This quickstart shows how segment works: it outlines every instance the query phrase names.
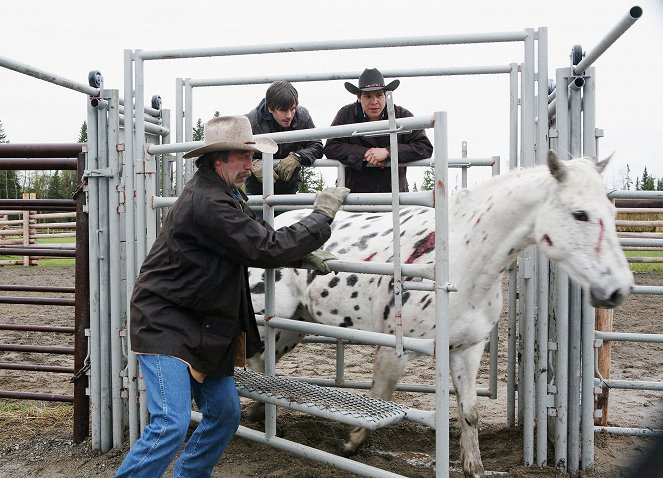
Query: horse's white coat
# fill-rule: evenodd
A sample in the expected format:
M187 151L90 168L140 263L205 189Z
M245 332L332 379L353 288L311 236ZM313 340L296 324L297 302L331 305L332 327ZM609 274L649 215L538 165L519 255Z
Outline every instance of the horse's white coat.
M585 158L561 163L551 154L548 165L510 173L455 195L450 208L450 282L456 285L459 291L450 295L449 335L451 376L456 389L461 430L461 460L466 476L481 476L483 472L479 450L477 430L478 417L475 381L485 342L498 319L502 305L502 278L505 270L525 247L537 243L546 255L559 264L578 282L590 292L595 305L613 307L631 292L633 277L618 242L614 224L615 209L607 198L597 166ZM316 321L320 323L394 334L393 281L391 277L349 273L316 276L305 270L283 269L277 272L275 316ZM332 237L323 247L343 260L392 262L392 214L339 212L333 224ZM401 211L401 253L403 262L432 262L434 257L432 244L434 219L432 208L408 207ZM430 291L404 291L402 317L404 336L434 338L434 296ZM390 398L411 354L398 359L392 349L380 348L375 357L373 396L384 399ZM278 331L276 348L278 358L291 349L303 336L292 332ZM264 299L261 275L254 270L250 279L256 311L262 312ZM366 436L366 430L356 429L345 447L347 453L354 453ZM276 217L276 228L293 222L310 211L292 211Z

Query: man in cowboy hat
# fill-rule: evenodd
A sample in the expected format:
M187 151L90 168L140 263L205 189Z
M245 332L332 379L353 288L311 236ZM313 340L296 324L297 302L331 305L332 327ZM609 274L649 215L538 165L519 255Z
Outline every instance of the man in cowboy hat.
M327 158L339 160L345 167L345 184L354 192L391 192L390 168L384 168L390 157L390 140L388 135L382 136L358 136L328 139L323 150ZM365 69L359 78L358 87L346 81L345 87L349 92L357 96L357 101L341 108L332 122L332 126L370 121L387 120L385 91L393 91L400 85L400 80L394 80L386 85L382 74L376 69ZM412 132L398 135L398 164L430 158L434 149L423 130L413 130ZM399 191L408 191L408 187L405 167L400 167L399 172ZM414 116L406 109L395 105L395 118L410 117Z
M319 272L330 272L324 262L334 257L318 249L330 236L330 224L348 192L348 188L329 188L317 194L312 213L293 225L275 231L268 224L257 220L245 203L246 197L239 189L251 173L253 152L274 153L278 146L269 138L254 138L249 121L244 115L213 118L204 125L204 145L185 154L185 158L197 157L197 171L171 209L151 250L143 264L132 295L130 333L132 349L137 355L145 382L150 420L141 437L132 447L117 472L116 477L161 477L185 440L190 422L191 398L195 399L203 418L189 439L174 468L174 476L208 477L239 425L240 406L233 376L234 365L244 365L246 358L262 350L248 284L248 267L272 268L301 265L303 260Z
M246 115L250 120L253 133L258 134L287 131L292 131L315 128L313 121L307 109L299 104L298 92L290 82L280 80L272 83L266 91L265 97L258 105ZM309 166L323 155L323 145L321 140L308 140L289 143L282 143L278 145L278 150L274 155L274 159L280 160L274 167L274 194L294 194L298 192L301 181L301 166ZM254 160L253 174L246 180L246 194L263 195L263 164L260 153L255 153Z

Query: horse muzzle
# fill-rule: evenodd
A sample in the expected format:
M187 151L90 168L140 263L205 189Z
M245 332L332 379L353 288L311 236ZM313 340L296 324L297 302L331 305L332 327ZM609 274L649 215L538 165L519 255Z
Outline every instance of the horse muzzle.
M631 293L633 286L625 288L607 289L591 288L590 293L590 302L593 307L610 309L619 306Z

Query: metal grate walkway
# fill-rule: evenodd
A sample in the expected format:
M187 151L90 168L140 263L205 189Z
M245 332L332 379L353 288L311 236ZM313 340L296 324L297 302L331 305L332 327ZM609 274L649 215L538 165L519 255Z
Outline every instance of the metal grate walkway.
M264 402L352 425L374 430L400 421L405 418L407 407L390 402L365 396L361 396L350 392L320 386L277 376L267 376L257 372L240 368L235 368L235 379L239 395L246 398Z

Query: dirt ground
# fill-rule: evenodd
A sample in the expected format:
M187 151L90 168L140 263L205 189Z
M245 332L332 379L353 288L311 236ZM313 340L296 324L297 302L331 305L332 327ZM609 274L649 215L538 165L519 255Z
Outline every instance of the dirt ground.
M104 454L91 450L89 441L73 445L71 407L59 405L44 409L40 402L37 414L0 410L0 478L29 477L112 477L126 451L127 447ZM355 460L410 477L434 477L435 431L407 421L374 432ZM481 428L480 439L484 466L498 476L523 477L544 477L561 476L552 468L527 468L522 465L522 438L519 430L506 428L505 383L506 350L500 347L500 380L498 401L480 397ZM355 475L244 439L235 438L214 473L213 477L270 477L307 478L333 476L343 478ZM597 478L627 477L652 443L651 439L599 434L596 438L595 469L580 476ZM663 394L659 392L611 390L609 424L617 426L663 428ZM279 410L279 421L286 438L333 453L344 439L348 429L345 425L286 410ZM612 378L663 381L663 346L648 344L617 344L613 345ZM649 333L663 333L661 321L662 296L633 296L615 313L615 330ZM319 344L305 344L279 364L280 373L304 376L332 376L335 359L333 347ZM26 391L71 394L70 375L0 370L0 391ZM73 325L73 307L0 304L0 323ZM69 268L48 268L0 267L0 284L73 285L73 270ZM364 347L351 346L346 353L346 380L370 380L372 351ZM73 345L73 340L63 335L0 331L0 343L55 345ZM0 362L37 363L72 366L73 360L70 356L0 352ZM411 383L431 383L433 379L432 358L422 356L411 364L404 375L404 381ZM432 395L398 392L395 401L421 408L432 409ZM452 476L460 476L455 409L452 405L451 456ZM663 285L663 276L636 274L636 283L644 285ZM500 336L506 338L506 320L501 320ZM253 428L260 427L246 417L241 424ZM242 399L242 407L245 412L251 403ZM483 371L480 383L487 384L487 376Z

